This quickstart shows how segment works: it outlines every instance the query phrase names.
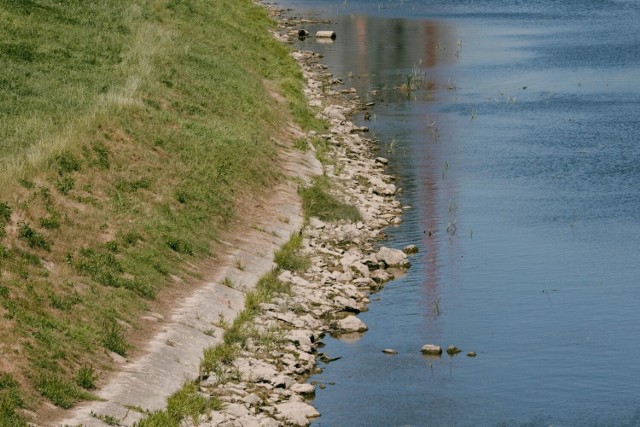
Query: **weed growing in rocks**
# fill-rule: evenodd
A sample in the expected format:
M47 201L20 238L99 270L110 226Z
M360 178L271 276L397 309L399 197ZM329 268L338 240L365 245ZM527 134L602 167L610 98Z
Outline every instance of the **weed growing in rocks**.
M329 193L330 184L326 177L318 177L314 182L312 186L301 189L300 193L303 199L303 209L307 218L314 217L324 221L337 221L344 220L354 222L361 219L359 212L354 206L341 202L334 196Z

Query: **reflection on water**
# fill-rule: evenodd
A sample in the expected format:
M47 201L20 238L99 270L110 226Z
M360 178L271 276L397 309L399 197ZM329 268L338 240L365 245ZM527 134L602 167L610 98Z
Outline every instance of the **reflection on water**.
M326 338L325 353L343 357L313 379L331 385L318 391L314 403L322 414L315 426L388 425L467 426L494 425L640 425L640 366L635 359L640 350L640 250L640 139L640 80L640 5L632 1L542 0L523 2L454 0L376 1L291 0L284 3L312 9L309 13L330 17L338 38L332 45L321 45L310 38L300 46L323 53L331 71L349 87L355 87L363 100L376 102L369 125L403 188L402 203L410 206L400 227L388 229L390 246L419 245L422 252L413 256L411 271L373 297L369 311L360 315L370 329L361 339L349 342ZM464 351L460 356L431 359L421 356L418 349L427 342L446 346L453 343ZM380 351L389 347L400 351L393 357ZM468 351L477 351L476 359L463 356Z

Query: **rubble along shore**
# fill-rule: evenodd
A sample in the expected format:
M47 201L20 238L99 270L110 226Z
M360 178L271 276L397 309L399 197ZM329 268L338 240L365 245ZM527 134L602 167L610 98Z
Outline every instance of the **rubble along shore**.
M320 415L308 402L315 392L315 386L304 381L317 370L317 361L331 359L318 350L323 334L360 334L368 328L356 315L367 308L370 294L410 266L407 256L402 250L377 246L384 235L382 228L400 223L403 206L393 197L399 190L393 182L394 178L383 173L388 160L375 156L376 144L362 135L367 129L355 125L347 118L364 107L352 90L349 96L327 87L325 83L333 81L317 53L296 51L291 54L299 62L306 80L305 92L311 104L330 125L329 133L322 135L311 132L306 137L310 150L314 147L309 141L319 139L329 142L331 163L324 165L324 172L335 184L336 196L357 207L363 219L355 223L324 222L312 217L302 230L303 242L300 252L311 259L311 266L301 274L284 270L278 278L291 286L291 294L283 294L260 306L261 312L255 318L252 325L261 336L270 337L269 343L250 341L238 357L221 372L212 373L199 382L201 392L214 396L226 403L224 409L201 416L198 426L253 426L308 425L311 419ZM280 31L274 35L284 42L297 35L296 22L280 20ZM266 5L275 17L281 13L276 7Z

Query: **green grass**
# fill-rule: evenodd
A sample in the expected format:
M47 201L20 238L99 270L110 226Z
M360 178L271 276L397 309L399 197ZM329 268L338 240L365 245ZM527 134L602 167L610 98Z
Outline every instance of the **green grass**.
M93 396L79 387L75 384L66 380L61 376L54 374L43 374L37 381L36 386L43 396L47 397L52 403L62 408L68 408L72 407L74 403L80 400L88 400L93 399Z
M290 240L279 249L275 254L275 261L279 268L298 272L303 271L310 267L311 263L309 258L298 254L297 252L301 245L303 238L299 233L292 236Z
M3 354L3 362L14 368L21 405L0 392L2 418L21 426L17 408L37 410L42 397L64 408L86 397L92 381L85 367L94 366L97 371L108 370L112 362L104 350L125 354L130 347L127 333L116 320L131 324L134 331L139 314L174 281L169 277L199 278L198 266L216 254L216 240L234 217L238 200L265 193L282 178L276 141L291 117L305 128L324 131L324 124L313 116L302 93L302 74L284 46L274 40L268 31L274 26L264 10L249 0L129 0L109 0L93 2L42 0L0 0L0 137L4 144L0 159L0 310L3 316L0 345L19 346ZM284 104L274 100L271 91L284 96Z
M218 410L222 408L222 404L218 399L211 397L206 397L199 392L198 386L195 382L189 381L183 385L179 391L175 393L167 399L167 409L160 411L156 411L148 415L143 419L135 423L133 427L180 427L183 420L189 419L197 426L199 416L213 410Z
M303 209L307 218L314 217L324 221L338 221L343 220L353 222L360 220L361 218L359 211L352 205L344 203L339 200L329 192L332 185L326 176L321 176L316 178L311 186L299 190L303 200Z
M27 423L23 416L16 412L19 409L24 407L24 403L23 398L19 389L19 384L11 374L7 373L0 374L0 427L26 427Z

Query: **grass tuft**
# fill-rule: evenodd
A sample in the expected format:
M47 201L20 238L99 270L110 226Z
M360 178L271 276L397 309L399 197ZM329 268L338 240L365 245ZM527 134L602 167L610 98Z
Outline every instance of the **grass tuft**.
M126 342L124 336L124 327L118 323L115 317L110 317L104 324L102 331L102 342L105 348L121 356L126 356L129 346Z
M352 205L347 204L340 201L334 196L329 193L330 184L327 177L317 177L312 186L299 190L303 200L303 209L307 218L314 217L324 221L338 221L343 220L353 222L361 220L361 216L357 208Z
M95 388L96 373L92 365L86 365L81 367L76 375L76 384L86 390L91 390Z
M47 251L51 249L50 245L42 234L33 229L29 224L21 221L18 225L18 237L27 243L28 246L33 249L43 249Z
M74 403L81 399L88 400L93 399L93 396L72 383L55 374L49 373L41 375L37 383L37 388L43 396L47 397L52 403L59 407L66 409L72 407Z
M179 427L185 420L189 420L197 426L200 416L214 410L218 410L222 408L222 404L218 399L210 397L206 397L199 392L199 388L195 382L189 381L184 384L179 391L175 393L167 399L167 409L162 411L157 411L150 414L143 419L135 423L133 427Z
M19 409L24 408L24 403L19 388L19 384L11 374L7 373L0 374L0 427L26 427L27 425L26 421L22 415L16 411Z
M301 234L299 233L293 235L290 240L279 249L275 254L275 261L279 268L285 270L289 270L298 272L303 271L310 267L311 263L310 259L308 257L300 255L297 252L301 246L303 238Z

